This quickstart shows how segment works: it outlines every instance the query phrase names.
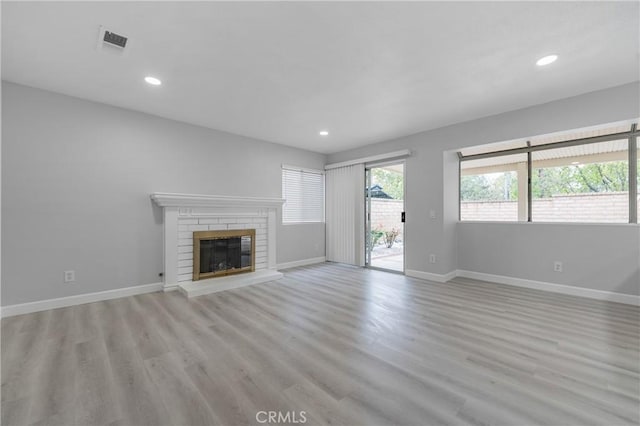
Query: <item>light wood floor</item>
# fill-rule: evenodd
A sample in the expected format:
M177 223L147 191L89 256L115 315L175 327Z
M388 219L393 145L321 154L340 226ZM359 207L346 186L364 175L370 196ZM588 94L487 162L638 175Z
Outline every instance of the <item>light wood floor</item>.
M393 424L614 425L639 423L639 308L461 279L442 285L398 275L331 264L288 270L282 280L188 300L178 293L155 293L2 319L2 424L115 425L162 425L257 424L257 411L295 412L299 421L303 410L308 424Z

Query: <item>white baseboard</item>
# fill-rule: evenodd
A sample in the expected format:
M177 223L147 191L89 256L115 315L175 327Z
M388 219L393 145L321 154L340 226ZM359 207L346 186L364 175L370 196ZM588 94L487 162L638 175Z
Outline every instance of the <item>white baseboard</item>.
M119 298L163 290L163 283L154 283L144 285L129 287L77 295L26 303L4 306L1 308L0 315L2 318L35 312L71 306L101 301Z
M505 276L462 270L452 271L446 274L438 274L414 270L406 270L405 274L410 277L443 283L449 281L457 276L519 287L534 289L600 300L609 301L632 305L640 306L640 296L577 287ZM164 291L163 283L153 283L144 285L130 287L58 298L1 307L0 314L2 318L46 310L77 305L159 291ZM277 265L279 269L283 269L325 262L325 257L319 257Z
M164 284L163 287L163 291L166 292L178 291L179 289L179 283L174 283L176 284Z
M511 277L477 272L464 270L458 270L452 271L446 274L438 274L414 270L405 270L406 276L442 283L449 281L456 277L461 277L474 279L519 287L546 291L582 297L598 300L609 301L638 306L640 306L640 296L578 287Z
M291 268L310 265L319 263L323 263L326 261L326 257L317 257L315 258L311 258L295 261L278 264L277 267L278 270Z
M446 282L456 277L456 271L452 271L446 274L437 274L433 273L414 270L405 270L405 275L411 277L442 283Z
M456 276L503 284L520 287L582 297L599 300L609 301L638 306L640 306L640 296L578 287L532 280L518 278L463 270L456 270Z

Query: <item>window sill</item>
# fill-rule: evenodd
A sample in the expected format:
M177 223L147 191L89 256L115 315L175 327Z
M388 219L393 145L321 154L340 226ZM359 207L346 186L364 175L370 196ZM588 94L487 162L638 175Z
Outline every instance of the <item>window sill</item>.
M627 226L640 227L640 224L636 223L620 223L586 222L537 222L515 221L457 221L458 224L495 224L518 225L556 225L583 226Z

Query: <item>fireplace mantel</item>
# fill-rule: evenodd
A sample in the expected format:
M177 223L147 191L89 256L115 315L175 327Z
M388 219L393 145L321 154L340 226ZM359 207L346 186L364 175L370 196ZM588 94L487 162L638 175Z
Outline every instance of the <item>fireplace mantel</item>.
M283 275L276 271L276 210L285 202L282 198L248 197L154 192L150 195L151 199L163 209L164 227L163 237L164 251L164 291L180 290L189 297L278 279ZM234 276L214 278L193 282L189 275L189 269L185 266L189 242L193 237L193 231L220 229L237 229L240 228L256 228L262 236L261 259L255 272L240 274Z
M277 208L281 206L285 200L281 198L251 197L224 196L216 195L187 194L173 193L163 193L157 192L151 194L151 198L159 207L181 207L185 208L192 207L246 207L269 208Z

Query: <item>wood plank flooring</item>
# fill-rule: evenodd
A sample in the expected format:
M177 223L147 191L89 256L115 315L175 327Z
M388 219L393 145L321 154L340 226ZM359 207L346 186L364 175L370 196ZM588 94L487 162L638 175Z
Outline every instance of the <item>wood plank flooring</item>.
M179 293L155 293L2 319L2 425L230 425L259 424L269 414L255 415L261 411L281 411L280 423L307 420L307 424L352 425L410 424L415 425L612 425L639 424L640 395L640 310L635 307L463 279L441 284L330 263L287 270L282 280L187 300Z

